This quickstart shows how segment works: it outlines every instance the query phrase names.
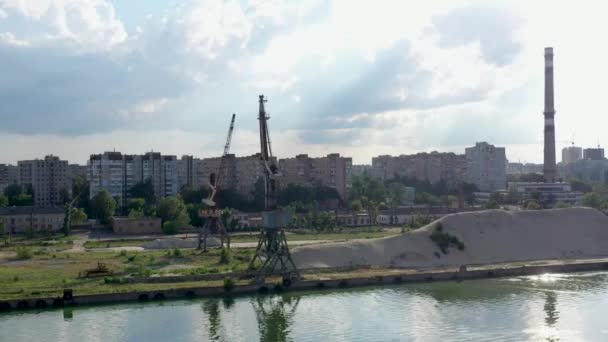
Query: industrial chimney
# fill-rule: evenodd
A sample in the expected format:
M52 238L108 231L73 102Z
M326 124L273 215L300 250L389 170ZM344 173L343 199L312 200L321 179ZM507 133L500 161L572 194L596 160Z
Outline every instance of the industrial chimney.
M556 155L555 148L555 132L554 117L555 113L554 104L554 88L553 65L553 48L548 46L545 50L545 93L544 116L544 165L543 169L544 179L545 183L554 183L557 179Z

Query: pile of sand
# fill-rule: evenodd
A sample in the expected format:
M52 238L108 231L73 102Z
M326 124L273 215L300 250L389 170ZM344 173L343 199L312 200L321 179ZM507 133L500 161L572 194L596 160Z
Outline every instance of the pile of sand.
M608 217L596 210L587 208L570 208L564 209L533 211L513 211L493 210L453 214L444 217L418 230L399 236L378 239L299 247L292 250L292 255L298 268L355 266L362 265L404 267L429 267L480 264L551 259L570 259L608 256ZM451 246L444 255L431 240L430 235L436 228L440 222L443 231L457 237L465 246L463 252Z
M175 238L165 238L148 241L143 244L144 249L163 249L186 248L198 248L198 238ZM215 247L221 245L218 239L214 237L208 237L207 242L207 247Z

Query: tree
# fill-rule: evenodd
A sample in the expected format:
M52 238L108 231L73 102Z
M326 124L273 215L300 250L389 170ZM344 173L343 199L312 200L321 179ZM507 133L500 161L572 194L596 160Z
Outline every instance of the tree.
M529 210L537 210L541 209L541 208L538 201L534 200L528 200L526 204L526 209Z
M116 202L109 192L103 189L94 196L92 200L91 207L94 217L99 220L101 224L106 224L110 223L111 219L114 214L116 207Z
M143 198L148 205L155 204L156 200L154 189L151 179L148 179L143 182L140 182L132 186L129 190L129 197L134 198Z
M4 194L11 203L12 199L16 197L23 192L23 187L17 184L12 184L7 186L4 190Z
M351 202L351 207L352 211L356 212L360 212L362 209L362 205L361 200L357 199Z
M80 224L86 221L87 220L87 216L83 209L81 208L72 208L72 212L71 217L72 223L76 224Z
M163 224L168 221L172 221L182 223L189 224L190 219L187 214L185 205L183 201L180 196L172 196L161 199L157 208L157 213L158 217L160 217Z
M206 199L209 194L209 191L203 187L198 188L200 189L195 189L191 186L185 186L180 190L180 194L185 204L200 204L205 197Z
M132 198L128 200L127 205L128 213L129 217L143 217L144 215L144 210L146 206L146 201L142 198Z
M30 195L26 193L20 193L17 197L13 199L13 203L10 205L19 206L32 206L34 203L32 195Z
M4 207L8 206L9 202L7 196L3 195L5 194L0 194L0 207Z
M87 216L92 216L91 206L89 196L90 198L90 192L89 183L86 178L81 176L78 176L74 178L72 185L72 196L78 197L78 202L74 205L77 207L82 208Z
M31 190L31 186L26 188L20 185L16 184L11 184L5 188L4 193L8 201L8 205L13 206L29 206L33 205L33 190Z
M599 209L600 208L602 203L602 199L600 195L598 193L593 192L589 193L588 193L583 196L582 201L583 206Z
M67 204L67 203L71 202L72 198L72 196L68 190L64 187L62 187L59 191L59 195L60 203L63 205Z
M499 204L495 200L491 199L489 201L484 204L484 208L487 209L498 209L500 208Z

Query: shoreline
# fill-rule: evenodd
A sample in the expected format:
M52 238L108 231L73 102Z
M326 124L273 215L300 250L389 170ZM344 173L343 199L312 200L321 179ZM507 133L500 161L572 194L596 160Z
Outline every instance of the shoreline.
M239 295L262 293L330 289L382 285L442 281L455 281L543 274L548 273L567 273L593 271L608 271L608 258L598 258L596 259L583 259L528 261L521 266L507 263L488 265L469 265L469 269L430 269L422 270L393 268L387 269L365 269L375 274L359 275L347 272L325 273L323 269L318 269L319 278L298 281L287 287L271 282L260 284L236 285L229 290L221 286L181 288L175 289L171 288L172 283L168 283L167 289L151 291L139 291L85 295L74 294L72 298L66 297L47 297L0 300L0 311L5 312L33 309L58 308L71 306L109 304L183 299L234 294ZM529 264L543 262L543 264ZM326 277L330 275L336 278ZM315 270L306 270L310 272Z

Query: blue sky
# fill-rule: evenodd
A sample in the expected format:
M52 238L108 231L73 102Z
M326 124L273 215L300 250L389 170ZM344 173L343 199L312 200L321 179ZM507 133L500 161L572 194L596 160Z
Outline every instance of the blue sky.
M464 148L482 140L506 147L510 161L542 161L543 48L555 46L556 82L556 124L558 149L573 140L586 147L604 141L606 121L603 111L603 80L608 77L608 48L600 44L608 27L602 16L606 6L600 1L563 2L539 1L478 1L458 0L411 4L395 0L376 1L320 0L285 1L275 0L227 1L215 0L165 1L155 0L0 0L0 129L0 163L55 154L74 162L84 163L89 154L115 149L129 154L153 150L168 154L193 154L202 158L220 154L231 113L238 114L232 151L242 155L257 153L257 95L266 94L272 138L279 158L304 153L317 156L336 152L353 157L355 163L370 163L372 155L403 154L434 150L464 153Z

